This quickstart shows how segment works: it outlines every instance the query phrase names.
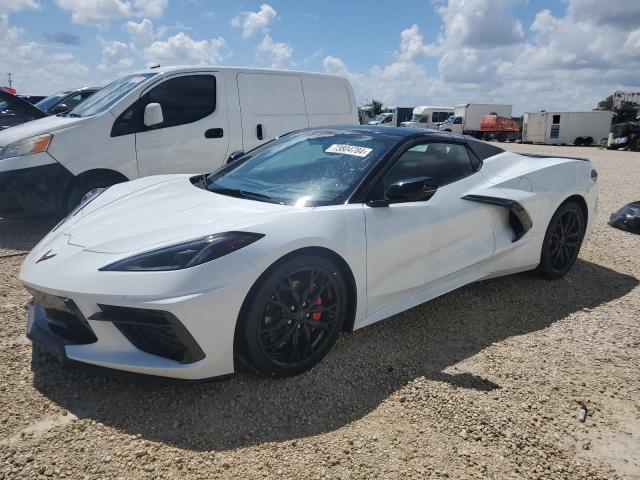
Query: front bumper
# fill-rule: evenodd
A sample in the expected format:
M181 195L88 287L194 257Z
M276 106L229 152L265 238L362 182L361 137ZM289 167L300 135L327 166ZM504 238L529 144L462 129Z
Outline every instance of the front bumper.
M60 164L52 160L53 163L9 170L0 170L0 217L22 217L32 215L39 215L61 211L64 194L74 177L71 173ZM0 164L6 161L0 159ZM49 155L45 153L37 155Z
M234 337L237 320L245 297L260 273L238 251L209 263L179 271L167 272L99 272L99 268L116 259L117 255L89 252L67 243L67 235L55 232L33 249L23 264L20 279L35 298L29 306L28 337L48 350L63 363L70 361L150 376L192 380L224 376L234 372ZM50 323L51 312L47 312L41 297L53 298L58 305L71 305L75 319L62 315L74 325L86 326L95 338L83 337L78 341ZM42 262L43 253L50 251L50 256Z

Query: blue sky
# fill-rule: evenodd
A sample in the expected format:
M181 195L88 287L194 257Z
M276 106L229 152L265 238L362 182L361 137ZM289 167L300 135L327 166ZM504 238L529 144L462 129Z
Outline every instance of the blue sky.
M479 101L513 103L515 112L544 109L589 109L617 88L640 90L640 2L636 0L616 0L603 9L603 3L595 0L407 0L396 2L336 1L295 1L240 2L200 0L0 0L0 79L6 84L5 72L12 71L14 84L21 92L47 94L59 89L88 84L100 85L129 72L154 63L169 64L187 63L255 66L331 72L344 75L351 79L360 102L375 96L390 105L452 104Z

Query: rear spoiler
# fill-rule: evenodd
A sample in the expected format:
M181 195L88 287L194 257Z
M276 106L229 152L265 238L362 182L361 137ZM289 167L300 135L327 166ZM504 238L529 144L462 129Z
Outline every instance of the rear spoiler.
M555 158L568 159L584 161L590 162L589 158L581 157L570 156L556 155L552 155L533 153L519 153L519 155L538 158Z

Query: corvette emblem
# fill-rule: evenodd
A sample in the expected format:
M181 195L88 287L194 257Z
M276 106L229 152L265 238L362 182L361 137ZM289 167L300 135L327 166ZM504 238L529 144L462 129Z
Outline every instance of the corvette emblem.
M52 250L49 250L41 257L35 262L36 264L50 259L56 256L58 254L52 253L54 254L51 254Z

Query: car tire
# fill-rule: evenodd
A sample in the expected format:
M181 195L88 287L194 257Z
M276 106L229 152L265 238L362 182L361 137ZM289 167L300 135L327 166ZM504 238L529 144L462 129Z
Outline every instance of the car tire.
M582 137L579 137L574 140L574 146L583 146L583 143L584 141Z
M593 143L593 138L591 137L586 137L583 141L583 146L591 146Z
M339 267L331 259L315 254L305 254L285 259L268 270L250 291L244 304L240 318L244 351L247 360L261 373L276 377L287 377L300 374L312 368L326 355L336 340L347 315L347 289L344 277Z
M576 202L568 201L560 206L550 220L543 242L540 263L536 270L544 279L555 280L561 278L569 271L577 259L584 236L586 228L584 214L581 207Z
M499 142L503 143L507 141L507 136L505 133L501 132L499 134L498 132L497 138L498 142Z
M75 208L89 195L98 191L109 187L117 183L112 179L104 177L95 177L82 181L72 189L66 200L64 207L64 213L69 213Z

